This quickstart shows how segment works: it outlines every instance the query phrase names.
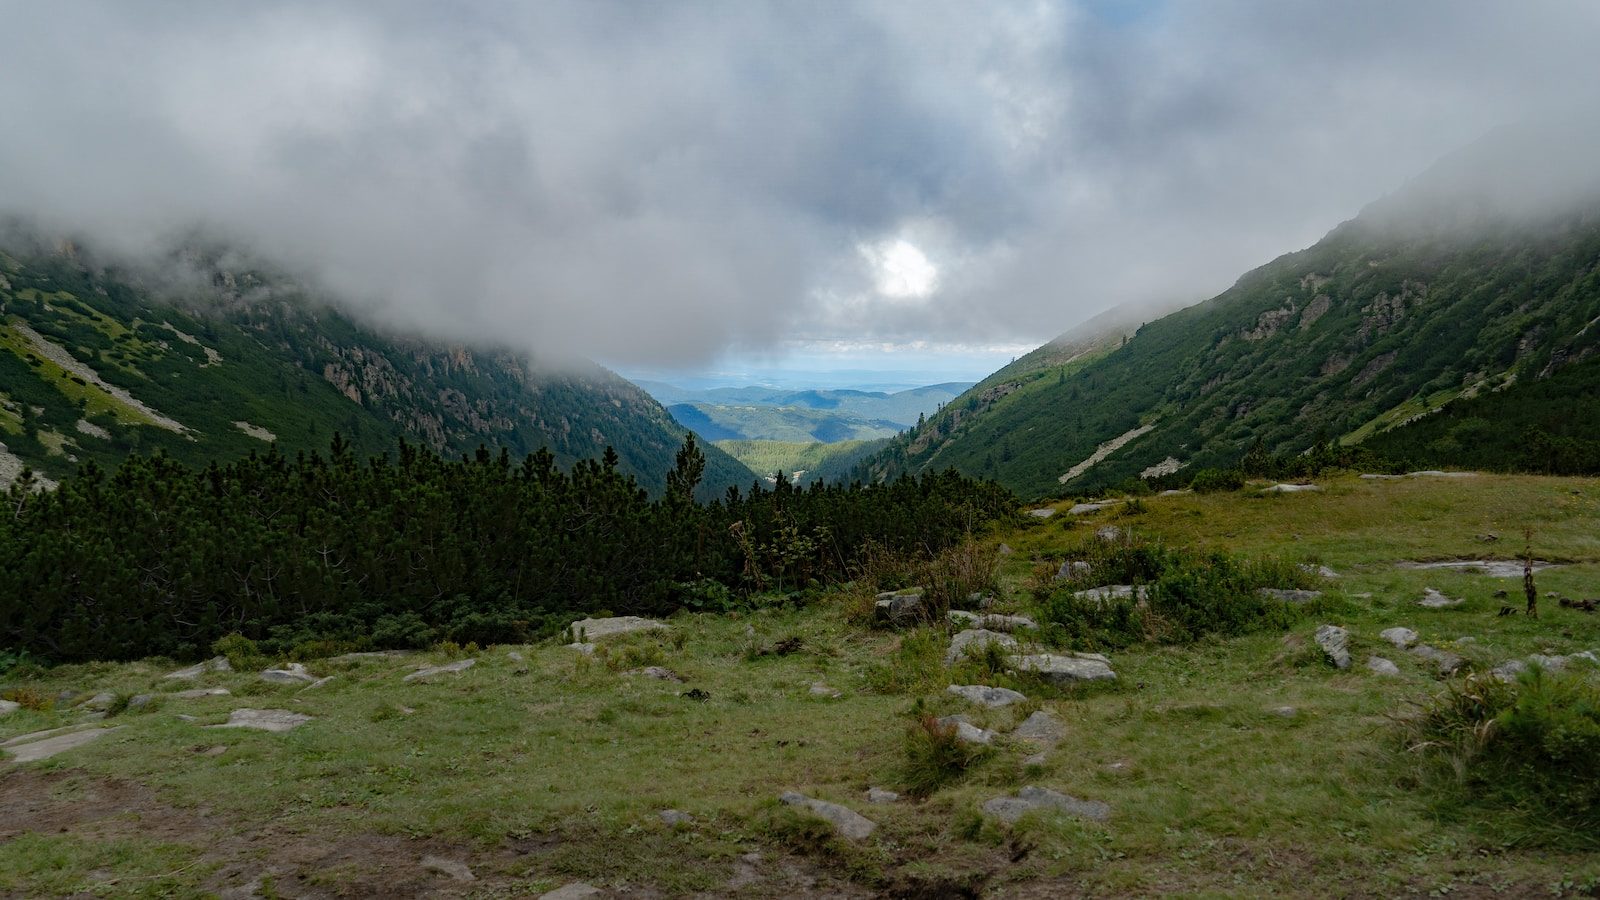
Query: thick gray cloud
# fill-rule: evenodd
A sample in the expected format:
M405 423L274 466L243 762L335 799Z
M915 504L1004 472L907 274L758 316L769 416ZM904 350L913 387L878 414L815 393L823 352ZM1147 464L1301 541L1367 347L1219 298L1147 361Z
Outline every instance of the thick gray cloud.
M1600 7L1590 2L1152 2L604 3L275 2L227 4L121 0L39 3L0 2L8 39L0 61L0 205L134 250L199 221L300 266L405 327L643 365L685 363L790 339L991 343L1039 342L1115 303L1201 299L1273 255L1302 246L1452 149L1508 121L1596 109L1592 35L1600 32ZM881 269L901 240L935 268Z

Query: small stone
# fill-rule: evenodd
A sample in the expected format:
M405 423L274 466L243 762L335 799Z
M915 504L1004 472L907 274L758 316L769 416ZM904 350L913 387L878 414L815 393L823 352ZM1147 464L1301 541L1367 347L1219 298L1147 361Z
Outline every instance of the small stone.
M1015 797L997 797L983 804L983 812L1008 823L1014 823L1027 813L1036 810L1058 811L1071 816L1101 823L1109 818L1111 810L1108 804L1098 801L1084 801L1043 787L1030 786L1022 788Z
M947 727L954 728L956 738L963 743L983 745L991 744L995 736L994 732L973 725L960 716L947 716L937 720L939 724Z
M1078 682L1089 681L1116 680L1116 675L1105 658L1097 654L1080 654L1067 655L1057 654L1037 654L1018 657L1014 660L1017 670L1031 673L1057 685L1066 685Z
M228 749L228 745L215 745L197 750L198 755L210 757L215 757L220 756L226 753Z
M1496 680L1503 682L1510 682L1515 680L1521 673L1527 669L1527 665L1524 661L1512 659L1490 670L1489 675Z
M198 717L193 715L185 714L176 714L174 717L180 721L188 722L192 723L198 721Z
M0 700L0 716L8 715L19 710L21 706L19 703L7 700Z
M523 654L517 651L510 651L506 654L508 659L514 662L524 662L525 658Z
M1415 646L1411 651L1414 655L1431 661L1435 663L1440 677L1447 677L1453 674L1465 665L1465 661L1460 655L1440 650L1428 645Z
M1375 674L1387 676L1395 676L1401 674L1397 665L1392 661L1382 657L1374 656L1370 656L1366 664L1368 669Z
M694 819L692 815L675 809L667 809L659 812L658 815L661 821L666 825L670 827L676 827L682 825L690 825L694 823Z
M117 727L80 729L68 727L29 734L10 739L0 744L11 756L13 762L21 763L42 760L93 742L118 729Z
M1092 502L1077 504L1068 509L1068 514L1074 516L1078 516L1100 511L1108 507L1111 503L1096 503Z
M330 675L317 679L301 690L311 690L321 688L334 680L337 676Z
M212 688L191 689L172 693L165 696L175 699L188 700L214 696L229 696L230 692L227 688L216 687Z
M1418 633L1408 628L1400 627L1391 627L1380 632L1379 637L1400 649L1408 648L1418 640Z
M154 695L148 694L138 694L130 698L127 705L131 709L137 709L148 705L155 699Z
M1013 555L1015 550L1005 543L1001 543L998 548L999 555L1006 556Z
M567 632L576 640L590 642L609 637L646 631L664 630L669 627L665 623L636 616L617 616L619 617L589 618L573 623Z
M243 708L233 710L227 723L210 726L212 728L247 728L272 732L283 732L291 730L311 721L313 717L285 710Z
M471 882L477 879L465 863L436 856L430 855L422 858L420 866L429 871L445 875L459 882Z
M780 796L780 801L786 805L803 807L831 823L839 834L851 840L860 840L869 837L876 829L876 824L844 806L812 798L793 792L786 792Z
M1113 542L1119 539L1123 533L1121 529L1116 526L1108 526L1100 527L1095 533L1097 538L1105 542Z
M102 711L109 709L115 703L116 697L115 693L110 692L101 692L96 694L81 704L83 708Z
M1275 716L1286 718L1293 718L1297 716L1298 712L1297 707L1285 705L1271 708L1267 711Z
M226 657L218 656L204 662L167 674L164 678L177 678L190 679L197 678L208 672L232 672L232 666Z
M1056 509L1047 507L1029 510L1028 514L1036 518L1043 519L1047 519L1055 515Z
M983 629L963 630L953 637L945 658L945 665L954 665L966 655L969 647L976 649L995 644L1007 653L1018 649L1019 645L1016 639L1007 634L994 632Z
M1314 640L1323 650L1329 660L1337 669L1348 669L1351 663L1349 651L1349 632L1341 627L1325 623L1316 630Z
M867 802L877 804L893 803L900 800L900 795L896 792L876 787L870 787L867 792Z
M838 699L842 697L842 693L839 691L830 687L823 682L815 682L810 685L809 692L810 696L826 699Z
M1016 691L1004 688L979 685L949 685L946 692L962 697L972 703L988 707L1001 707L1027 700L1026 696Z
M1262 596L1277 599L1284 602L1298 605L1307 603L1322 597L1322 592L1311 590L1267 588L1260 588L1257 593Z
M591 885L581 882L574 882L540 896L539 900L588 900L602 894L601 890Z
M650 666L632 670L623 673L628 676L640 676L665 681L682 683L684 679L669 669L659 666Z
M1302 570L1326 579L1334 579L1340 577L1338 573L1325 565L1315 565L1309 564L1302 564L1298 567Z
M1425 608L1436 609L1452 607L1462 604L1464 600L1451 598L1430 587L1425 589L1423 598L1417 604Z
M286 684L308 684L317 680L316 676L311 675L301 663L291 663L288 667L263 670L260 675L261 680L273 683Z
M458 674L474 666L476 659L468 658L442 665L422 668L403 677L402 682L410 682L445 674Z

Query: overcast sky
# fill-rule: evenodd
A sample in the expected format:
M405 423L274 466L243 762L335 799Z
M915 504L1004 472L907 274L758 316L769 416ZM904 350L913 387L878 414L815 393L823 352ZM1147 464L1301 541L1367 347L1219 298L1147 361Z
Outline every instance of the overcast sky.
M773 361L798 347L807 361L899 360L937 374L939 356L1004 360L1115 304L1202 300L1274 255L1306 245L1449 150L1519 117L1595 108L1600 3L1383 0L1208 2L661 2L205 2L0 0L0 206L131 249L191 223L206 222L379 308L392 322L449 337L507 342L543 355L574 351L630 370L712 369L730 359Z

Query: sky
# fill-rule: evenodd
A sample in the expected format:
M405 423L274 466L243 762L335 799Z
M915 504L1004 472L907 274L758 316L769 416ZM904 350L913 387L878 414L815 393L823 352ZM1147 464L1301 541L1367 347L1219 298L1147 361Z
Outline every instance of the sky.
M0 207L128 253L145 252L198 225L298 270L392 326L452 340L510 345L544 359L593 357L627 374L864 379L971 380L1111 306L1194 302L1219 292L1246 270L1309 243L1460 145L1527 116L1574 115L1600 107L1592 38L1600 32L1600 5L1587 0L1505 3L1486 0L1259 0L780 2L498 2L262 0L249 4L138 0L0 1L8 39L0 61Z

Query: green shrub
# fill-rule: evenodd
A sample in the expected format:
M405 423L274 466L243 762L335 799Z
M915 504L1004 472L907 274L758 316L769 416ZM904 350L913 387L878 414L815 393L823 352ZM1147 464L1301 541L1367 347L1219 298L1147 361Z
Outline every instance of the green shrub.
M1203 469L1196 471L1190 482L1190 488L1199 493L1207 493L1240 490L1245 484L1244 474L1238 469Z
M25 687L10 689L0 693L0 699L6 700L17 703L23 708L32 711L47 711L53 708L55 704L54 699L33 688Z
M907 732L904 745L905 759L900 781L912 797L927 797L942 787L962 780L972 766L992 755L992 748L979 744L970 744L960 739L955 725L944 725L931 715L923 715Z
M1502 814L1496 818L1519 839L1572 846L1600 847L1600 688L1582 676L1551 673L1533 665L1510 683L1474 676L1450 685L1422 708L1420 715L1399 722L1408 768L1450 808L1495 808Z
M226 658L235 671L244 671L262 668L267 661L266 657L262 652L256 642L235 632L218 639L211 644L212 654Z
M389 649L425 649L438 640L438 632L414 612L405 611L399 613L380 616L374 623L371 637L374 646Z

